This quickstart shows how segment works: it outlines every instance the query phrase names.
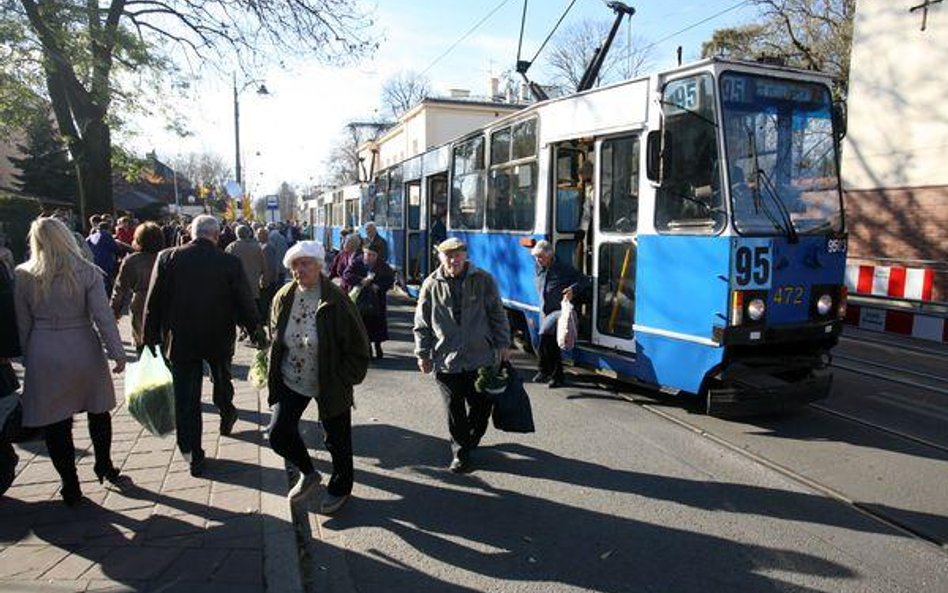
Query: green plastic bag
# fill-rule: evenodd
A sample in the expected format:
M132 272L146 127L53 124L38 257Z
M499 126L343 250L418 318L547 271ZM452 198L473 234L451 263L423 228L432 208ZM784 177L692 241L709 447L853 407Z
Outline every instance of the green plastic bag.
M130 414L147 430L155 436L165 436L175 430L175 414L173 382L171 373L160 356L153 356L148 348L144 348L138 362L128 365L125 374L125 388L126 406Z

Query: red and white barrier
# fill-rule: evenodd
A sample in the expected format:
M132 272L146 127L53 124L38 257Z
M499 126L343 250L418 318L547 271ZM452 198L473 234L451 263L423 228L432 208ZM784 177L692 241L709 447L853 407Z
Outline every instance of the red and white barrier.
M847 263L845 281L850 294L863 295L868 295L928 301L932 300L934 276L932 269L916 268L908 268L900 266L877 266L854 263Z
M898 334L915 338L944 343L948 343L948 320L942 317L917 313L911 311L887 309L854 304L850 302L847 307L845 322L849 324L865 330Z

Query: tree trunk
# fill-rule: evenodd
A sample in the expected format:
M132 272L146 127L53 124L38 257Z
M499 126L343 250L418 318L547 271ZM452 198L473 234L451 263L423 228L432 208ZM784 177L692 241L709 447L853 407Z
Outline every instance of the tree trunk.
M89 217L95 214L114 214L111 155L111 138L109 126L101 119L92 119L84 122L82 137L77 143L81 146L75 160L80 189L80 210L84 225L88 223Z
M55 70L47 70L47 86L51 103L60 131L66 139L75 165L79 190L79 208L83 227L87 228L90 216L94 214L113 213L114 208L112 188L111 143L110 129L104 120L106 111L87 101L80 106L80 101L74 100L76 93L69 94L67 84Z

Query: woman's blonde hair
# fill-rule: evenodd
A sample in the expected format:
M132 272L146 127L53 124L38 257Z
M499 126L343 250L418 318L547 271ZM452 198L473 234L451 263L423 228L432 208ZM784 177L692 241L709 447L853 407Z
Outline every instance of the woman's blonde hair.
M84 266L95 266L83 257L74 235L59 219L42 217L34 220L29 230L30 258L26 263L25 269L34 277L34 297L38 303L47 298L54 282L62 284L67 294L71 296L78 294L80 287L76 272Z

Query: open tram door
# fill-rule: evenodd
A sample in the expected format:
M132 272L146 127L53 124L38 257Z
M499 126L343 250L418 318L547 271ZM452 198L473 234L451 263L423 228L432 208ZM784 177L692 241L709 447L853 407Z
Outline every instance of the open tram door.
M593 275L590 247L592 243L593 181L594 145L591 140L581 140L577 139L553 145L552 207L550 233L556 259L575 268L590 279ZM591 306L587 304L576 309L579 319L579 341L589 342L591 337Z
M406 240L404 246L405 251L404 258L405 263L404 276L406 287L420 286L421 282L424 278L424 263L422 222L423 218L420 179L405 182L406 216Z
M635 352L634 323L637 241L640 134L634 133L589 141L570 141L554 145L554 192L551 232L556 258L573 265L592 281L591 304L580 309L579 342L630 354Z

